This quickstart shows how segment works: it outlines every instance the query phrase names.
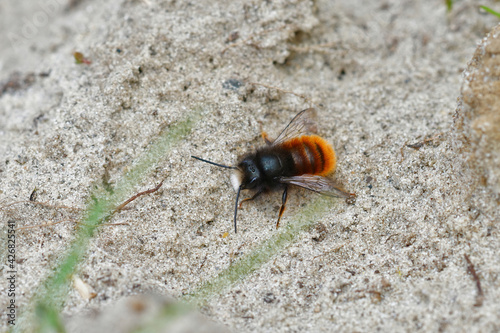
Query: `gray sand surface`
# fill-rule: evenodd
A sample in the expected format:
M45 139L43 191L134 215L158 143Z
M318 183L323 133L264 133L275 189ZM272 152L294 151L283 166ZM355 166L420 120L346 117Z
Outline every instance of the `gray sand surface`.
M164 1L146 0L110 1L10 1L0 4L0 206L28 198L36 187L38 202L84 209L91 200L90 193L100 187L111 193L115 184L162 132L196 112L201 117L186 139L179 141L130 195L153 187L166 178L160 191L137 200L109 222L126 224L99 227L75 273L97 295L88 301L73 287L63 300L62 316L71 331L108 331L111 326L126 332L135 322L128 324L126 312L111 310L130 296L141 295L155 307L162 297L176 299L212 277L277 233L275 226L282 193L271 193L244 205L238 216L239 232L234 234L232 223L235 194L229 181L229 172L189 158L193 155L232 165L242 155L262 145L261 129L275 137L298 111L315 106L319 118L318 132L335 147L339 163L334 178L346 189L358 195L354 205L339 199L329 199L330 207L298 240L251 274L213 298L190 319L180 319L174 326L180 331L206 325L207 332L225 326L229 331L294 332L435 331L500 332L500 275L499 192L492 174L498 174L498 163L477 164L480 158L469 138L469 127L456 125L461 116L463 74L480 41L499 22L495 16L478 11L476 1L457 1L449 14L443 1ZM67 222L51 226L17 231L16 255L18 275L16 301L20 317L37 287L50 273L75 236L75 223ZM23 203L0 210L2 242L6 244L7 222L14 220L19 227L79 218L79 211ZM281 225L289 224L318 194L292 189ZM464 255L472 262L484 293L481 297ZM6 281L0 283L0 309L8 305ZM81 52L91 64L75 64L74 51ZM0 329L7 329L6 312L2 309ZM487 1L483 4L499 9L497 2ZM4 247L0 256L4 265L7 257Z

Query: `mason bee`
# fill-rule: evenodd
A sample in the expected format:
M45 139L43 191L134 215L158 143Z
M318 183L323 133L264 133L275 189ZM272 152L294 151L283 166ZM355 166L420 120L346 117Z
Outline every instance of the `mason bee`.
M326 176L334 172L336 165L336 157L334 149L327 141L317 135L311 134L315 129L314 115L315 111L312 107L298 113L279 135L275 140L270 140L265 132L261 133L266 145L240 158L236 166L229 166L217 163L194 156L195 159L220 167L235 170L231 176L231 183L237 193L234 214L234 228L236 234L237 230L236 220L238 208L244 202L254 199L263 193L279 190L283 190L282 201L276 225L277 229L286 206L289 185L298 186L328 196L352 199L357 195L341 190L334 181ZM238 205L240 193L244 188L254 192L253 196L244 200Z

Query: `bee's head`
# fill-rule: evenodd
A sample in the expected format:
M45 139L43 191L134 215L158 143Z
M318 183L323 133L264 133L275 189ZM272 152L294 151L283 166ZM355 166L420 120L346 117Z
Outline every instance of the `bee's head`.
M251 155L245 158L239 163L237 168L231 176L231 181L233 186L236 192L240 187L243 189L253 189L257 187L261 184L262 180L260 171Z

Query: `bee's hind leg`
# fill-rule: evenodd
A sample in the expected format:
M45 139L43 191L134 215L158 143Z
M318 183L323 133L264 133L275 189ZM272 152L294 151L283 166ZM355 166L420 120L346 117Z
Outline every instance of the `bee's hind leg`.
M278 220L276 224L276 229L278 229L280 221L281 218L284 212L286 207L287 197L287 188L289 187L285 187L282 197L282 204L280 208Z

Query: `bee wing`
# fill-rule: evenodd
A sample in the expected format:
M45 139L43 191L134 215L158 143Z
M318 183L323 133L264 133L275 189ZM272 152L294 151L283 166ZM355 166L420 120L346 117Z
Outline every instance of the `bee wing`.
M316 132L316 126L315 117L316 113L314 108L310 108L302 111L297 114L280 134L272 143L272 145L277 145L294 137L296 137L309 132Z
M350 198L354 198L356 195L353 193L348 193L341 189L339 187L334 181L328 178L316 175L306 174L302 174L304 175L289 177L281 177L280 182L282 183L294 185L316 192L320 194L335 197Z

